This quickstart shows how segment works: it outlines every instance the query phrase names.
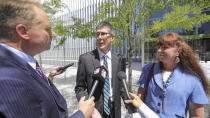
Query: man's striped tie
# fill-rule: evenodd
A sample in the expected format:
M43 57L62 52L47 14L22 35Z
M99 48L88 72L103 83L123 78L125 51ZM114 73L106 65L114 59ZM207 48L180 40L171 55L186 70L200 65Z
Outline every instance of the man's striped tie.
M107 70L106 74L104 87L103 91L104 89L104 111L109 117L111 110L111 106L110 103L111 105L110 100L110 87L109 78L109 74ZM107 55L104 55L104 65L107 69L108 70Z
M50 84L48 78L41 69L37 61L36 64L36 70L37 72L42 78L43 79L47 82L50 87Z

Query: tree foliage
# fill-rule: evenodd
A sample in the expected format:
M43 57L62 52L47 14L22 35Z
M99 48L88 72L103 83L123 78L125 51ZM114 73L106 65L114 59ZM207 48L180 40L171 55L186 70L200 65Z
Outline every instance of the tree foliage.
M42 4L43 9L44 9L48 16L51 22L52 27L55 32L57 36L58 37L53 40L56 40L56 44L54 48L61 46L64 44L68 36L72 34L71 33L69 30L69 26L66 26L66 21L64 21L54 15L58 13L58 12L62 12L61 8L67 8L67 6L61 1L63 0L44 0L44 2ZM38 1L42 2L40 0Z
M209 0L121 0L119 5L114 2L114 0L110 0L112 1L104 3L95 11L90 20L84 20L85 18L72 17L72 21L73 21L72 25L65 26L63 30L59 33L62 35L62 32L68 32L63 35L68 35L74 38L88 38L95 37L95 27L99 21L107 21L111 23L114 27L116 31L116 39L113 45L117 46L121 46L127 49L129 53L128 61L129 63L129 90L131 90L132 84L132 60L134 49L134 41L137 40L142 44L146 41L156 40L158 36L161 32L167 32L172 31L181 30L185 31L186 30L192 31L196 25L199 25L206 22L210 21L210 15L207 15L201 11L205 10L209 10L210 6ZM121 40L128 40L128 47L124 46ZM60 44L64 43L65 39L63 39L62 43L58 43ZM59 28L58 29L63 29L58 24ZM158 14L164 16L155 16ZM143 54L141 57L144 58ZM136 47L141 47L140 45ZM63 22L60 24L64 24Z

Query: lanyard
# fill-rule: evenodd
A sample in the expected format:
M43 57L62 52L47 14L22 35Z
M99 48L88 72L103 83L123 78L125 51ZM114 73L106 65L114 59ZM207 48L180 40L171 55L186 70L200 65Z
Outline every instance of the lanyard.
M163 80L163 79L162 77L163 90L162 88L163 93L163 95L162 93L163 99L162 110L165 115L165 101L166 91L168 86L171 79L172 72L165 83Z

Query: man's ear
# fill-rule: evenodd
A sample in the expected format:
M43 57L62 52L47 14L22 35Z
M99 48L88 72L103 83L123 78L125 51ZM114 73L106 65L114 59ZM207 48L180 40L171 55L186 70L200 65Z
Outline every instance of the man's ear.
M115 35L113 34L111 38L113 39L110 41L114 41L115 39Z
M16 27L17 36L18 34L19 36L20 37L25 40L28 40L29 38L27 31L28 29L26 25L22 24L18 24Z

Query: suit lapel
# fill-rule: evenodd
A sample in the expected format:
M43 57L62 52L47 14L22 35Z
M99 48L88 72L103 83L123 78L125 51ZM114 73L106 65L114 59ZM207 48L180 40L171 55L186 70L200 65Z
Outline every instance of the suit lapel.
M21 58L10 51L1 46L0 47L0 57L4 59L4 57L6 61L9 61L14 64L18 67L22 69L24 70L22 71L27 71L25 72L31 75L31 78L26 78L28 79L32 79L32 78L42 86L45 91L49 90L50 92L53 96L56 102L60 107L61 109L63 105L62 104L64 103L59 102L62 100L58 100L58 97L57 97L59 93L56 89L56 91L51 89L51 88L55 89L54 85L51 87L46 83L36 71L37 70L35 70L25 61ZM34 82L33 80L29 80L31 81L27 81L30 82ZM48 94L50 93L48 92L47 92ZM34 84L36 83L31 83Z
M1 46L0 47L1 52L0 55L1 57L6 59L6 61L9 61L15 65L18 65L16 66L20 68L24 71L26 71L26 73L30 74L33 79L35 79L35 81L37 81L44 86L49 89L48 83L47 85L46 82L42 80L40 75L25 61L20 57L10 51L5 48Z
M0 61L8 61L16 65L24 70L28 71L29 69L28 70L27 65L31 66L26 62L24 61L18 56L7 49L1 46L0 47L0 57L4 59Z
M24 70L31 75L33 75L31 76L39 81L42 80L39 78L41 78L33 68L25 61L20 57L10 51L5 48L1 46L0 47L1 52L0 56L8 60L5 61L9 61L14 64L18 66L16 67L19 67Z
M100 65L100 61L99 54L97 49L96 49L91 52L93 65L94 65L94 71L98 65L99 67Z
M116 74L117 76L116 72L117 74L118 64L119 63L118 60L117 56L112 53L111 58L111 62L112 66L111 64L112 70L112 84L113 94L115 94L115 90L116 84L115 86L116 82L116 78L117 80Z
M35 80L36 81L40 84L41 84L41 85L46 92L47 90L47 93L52 95L55 101L59 108L60 108L66 111L66 109L67 111L66 106L67 108L65 100L63 97L54 85L54 84L50 82L51 85L49 86L47 82L29 65L28 68L30 68L30 73L31 75Z
M118 60L119 61L118 57L114 54L112 52L111 57L111 62L112 66L111 64L112 70L111 68L112 72L112 84L113 94L115 94L115 89L116 85L115 85L117 80L115 79L117 79L116 75L118 74L116 74L118 71L118 64L119 66L118 62L119 64ZM95 69L97 66L100 66L100 61L99 54L97 49L96 49L92 51L91 54L92 56L93 54L92 58L93 64Z
M53 97L55 101L59 108L60 108L66 111L66 109L67 111L66 106L67 108L65 100L63 97L54 85L54 84L50 82L51 85L49 86L47 82L42 78L41 77L34 69L32 70L31 68L30 73L31 71L31 76L37 81L39 82L45 91L50 91L46 93L50 94L50 92Z

